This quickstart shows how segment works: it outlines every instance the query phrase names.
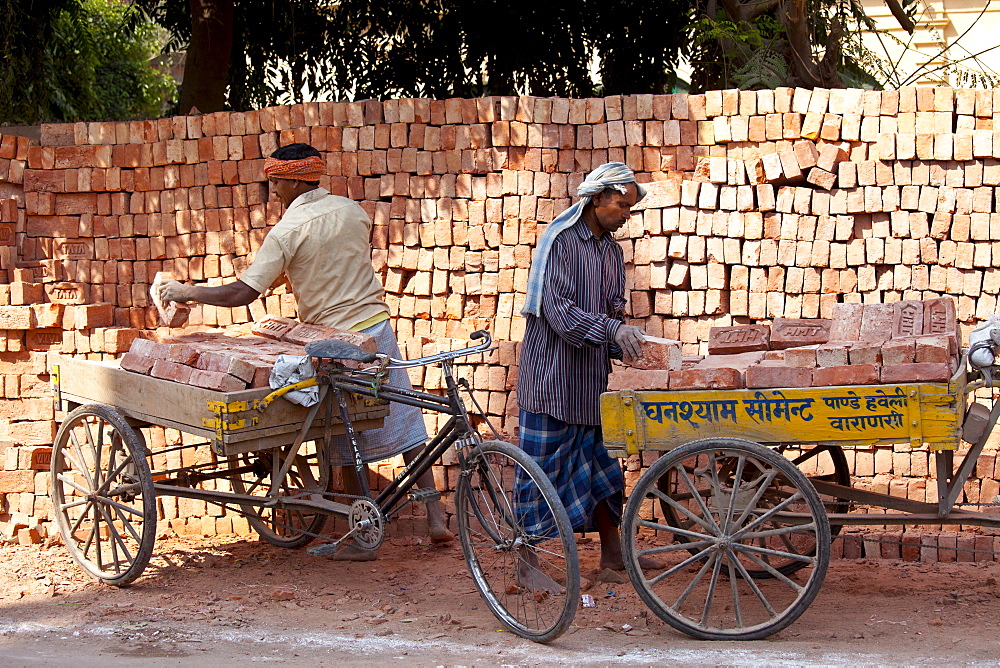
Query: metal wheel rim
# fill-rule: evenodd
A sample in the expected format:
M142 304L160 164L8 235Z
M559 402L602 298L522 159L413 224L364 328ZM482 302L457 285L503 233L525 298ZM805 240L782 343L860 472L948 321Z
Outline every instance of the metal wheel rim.
M520 513L511 497L515 466L526 472L525 485L540 478L542 485L552 486L543 472L519 449L515 455L510 444L487 442L463 471L456 493L456 509L460 539L470 571L481 595L502 624L517 635L539 642L547 642L562 634L572 621L579 596L579 571L575 543L562 504L553 512L554 527L545 538L528 533L515 518ZM517 582L517 568L520 561L519 548L529 546L538 562L538 570L549 575L566 589L563 593L545 594L531 591ZM552 488L551 495L559 502Z

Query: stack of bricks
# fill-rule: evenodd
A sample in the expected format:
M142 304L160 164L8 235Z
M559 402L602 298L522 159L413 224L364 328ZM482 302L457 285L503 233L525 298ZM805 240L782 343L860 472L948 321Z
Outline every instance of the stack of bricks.
M680 390L803 387L885 384L915 382L948 382L959 366L960 341L954 302L948 297L919 301L906 301L884 304L837 303L833 308L833 319L773 319L772 323L711 328L707 357L683 360L679 343L645 343L643 356L616 368L609 381L609 389Z
M271 370L281 355L302 356L306 354L305 344L316 340L337 339L353 343L369 353L377 350L374 338L369 335L316 325L304 324L288 318L269 316L251 326L250 335L242 335L236 327L227 332L191 334L168 338L161 342L137 338L119 362L122 369L174 382L222 392L233 392L249 388L269 387Z
M0 278L16 294L31 289L13 283L43 285L41 304L12 304L9 308L63 305L63 316L34 329L21 312L2 319L4 406L0 415L0 438L7 446L4 473L23 474L27 449L50 445L54 431L45 363L46 349L103 360L121 356L137 331L147 339L177 334L159 327L148 287L159 270L198 282L225 283L237 277L281 213L261 174L262 158L283 143L307 141L324 153L328 173L320 185L361 202L373 219L373 262L382 280L401 347L408 356L463 344L472 330L488 327L501 346L485 363L466 366L489 419L512 438L516 427L516 349L524 331L520 311L533 245L545 224L573 201L576 186L591 169L607 161L625 161L651 190L619 237L628 265L629 317L652 335L683 340L685 355L706 355L712 326L774 325L774 319L833 319L836 304L884 304L952 297L962 333L996 312L1000 278L1000 216L995 197L1000 181L1000 92L927 87L887 91L782 89L576 99L518 97L313 103L251 111L142 121L43 125L39 144L0 136ZM270 315L295 318L295 301L287 289L278 289L245 308L192 307L191 330L249 324ZM47 522L41 473L31 485L1 482L0 526L8 536L14 515ZM878 473L922 482L927 469L878 451L849 455L858 478L871 479L868 455L879 455ZM435 370L411 370L415 384L431 389L441 383ZM85 305L108 315L97 325L76 311ZM168 429L154 438L169 443L183 438Z

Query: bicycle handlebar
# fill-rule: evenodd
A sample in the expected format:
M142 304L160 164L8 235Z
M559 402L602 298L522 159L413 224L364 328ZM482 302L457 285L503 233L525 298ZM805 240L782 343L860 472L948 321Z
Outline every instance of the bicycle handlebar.
M423 366L470 355L485 352L489 349L492 343L492 336L486 330L477 330L470 335L471 340L484 339L480 343L460 350L438 353L434 355L407 360L388 357L388 368L409 368ZM386 359L386 355L379 354L380 359Z

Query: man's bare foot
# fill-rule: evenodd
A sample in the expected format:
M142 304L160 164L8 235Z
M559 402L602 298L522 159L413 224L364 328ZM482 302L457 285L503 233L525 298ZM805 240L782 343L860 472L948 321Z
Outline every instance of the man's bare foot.
M455 539L455 535L448 529L443 506L439 500L437 501L432 501L426 504L428 525L429 533L432 543L439 544L451 542Z
M447 543L452 541L455 539L455 535L442 523L429 522L428 527L429 535L431 539L432 543L439 544Z
M344 545L335 553L328 558L333 561L371 561L375 560L377 556L375 551L363 549L353 545Z
M554 594L564 594L565 589L539 568L537 556L530 548L520 548L519 555L517 577L518 584L534 592L544 592Z
M660 570L666 567L664 563L645 556L640 556L638 560L641 570ZM600 568L603 569L607 568L616 571L621 571L625 570L625 563L620 557L617 559L610 558L606 559L602 558L600 562Z

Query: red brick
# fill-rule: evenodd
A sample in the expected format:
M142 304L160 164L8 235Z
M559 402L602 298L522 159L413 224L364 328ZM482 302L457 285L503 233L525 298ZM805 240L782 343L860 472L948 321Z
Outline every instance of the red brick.
M79 305L74 308L75 316L75 329L88 330L100 327L109 327L114 325L114 304L103 302L105 303L87 304Z
M824 346L816 346L816 366L846 366L847 362L849 346L845 345L837 345L832 344Z
M34 493L34 480L35 472L28 470L23 470L19 471L0 471L0 493Z
M157 360L154 358L146 357L136 352L129 351L120 359L119 364L122 369L135 372L146 375L150 374L154 364Z
M120 353L128 351L135 340L142 337L142 333L140 330L131 328L110 328L104 331L105 352L114 353Z
M86 304L88 301L88 286L83 283L59 282L55 283L48 283L44 285L46 293L50 302L64 304Z
M59 327L62 322L64 305L51 303L40 303L31 306L32 316L32 328L44 328Z
M881 348L882 363L887 366L901 364L907 364L915 362L915 339L911 338L901 338L899 339L893 339L884 343Z
M955 303L951 297L941 297L924 301L924 313L923 334L944 334L953 338L956 351L961 345L961 338L958 326Z
M807 182L825 190L830 190L834 188L838 178L836 174L825 170L819 167L814 167L809 170L806 180Z
M808 387L812 386L813 369L809 368L793 367L782 365L761 364L747 368L746 373L746 388L800 387Z
M144 338L137 338L132 343L130 347L130 352L152 359L168 359L169 351L169 344L162 343Z
M826 319L799 319L775 318L772 323L770 333L770 349L782 349L826 343L830 340L831 321Z
M709 354L728 354L767 350L769 346L770 328L766 325L743 325L745 326L715 327L710 328L708 350Z
M827 367L820 367L813 371L813 386L865 385L870 384L875 384L879 382L879 367L871 364L854 365Z
M802 346L804 347L789 348L784 350L784 362L785 366L799 368L807 368L809 369L817 367L817 346Z
M916 344L914 361L920 363L941 363L950 364L952 360L951 347L951 339L946 336L923 336L916 339Z
M914 300L905 300L893 304L892 338L915 336L923 333L924 308L923 302Z
M850 346L848 350L849 363L852 365L877 365L882 363L881 354L881 345L858 342Z
M169 344L169 349L167 359L170 361L195 367L200 353L195 346L176 343L174 344Z
M150 374L151 376L184 384L188 384L190 379L191 373L195 370L191 367L173 362L157 359L153 365Z
M293 328L299 324L296 320L279 316L268 315L263 318L252 325L251 332L256 335L265 337L270 339L279 340Z
M661 390L669 388L670 370L634 368L625 366L616 366L609 377L608 386L608 391L629 390Z
M682 365L682 356L680 344L667 344L649 341L644 341L641 347L641 356L633 360L625 360L625 364L638 369L649 369L680 370Z
M42 351L61 350L64 338L64 330L57 328L47 328L45 329L33 329L26 332L25 339L25 346L30 351Z
M669 390L724 389L739 389L744 387L743 375L739 370L730 368L694 368L671 372L669 376Z
M304 345L309 342L327 339L336 339L351 343L358 346L364 351L373 353L377 351L377 345L373 336L359 332L354 332L318 325L303 323L299 323L282 337L282 341L298 345Z
M45 301L45 294L43 285L40 283L32 283L17 281L10 283L10 305L26 305L37 304Z
M830 341L855 341L859 340L864 308L863 304L849 303L835 303L832 309Z
M900 364L882 367L881 374L881 383L930 382L947 382L952 374L952 364L925 362L918 362L910 364Z
M216 371L212 371L199 369L193 369L187 384L213 390L224 392L235 392L246 388L246 381L231 375Z
M25 546L42 543L41 535L36 527L31 527L29 528L20 528L17 532L17 540L19 545Z
M859 336L859 340L863 341L878 342L886 341L891 337L894 312L894 304L887 304L876 303L864 305Z
M7 330L26 330L31 328L32 324L32 311L30 306L0 306L0 329Z
M203 351L199 356L196 366L200 369L225 373L236 377L248 383L253 380L255 369L251 364L240 358L226 353L209 351Z

